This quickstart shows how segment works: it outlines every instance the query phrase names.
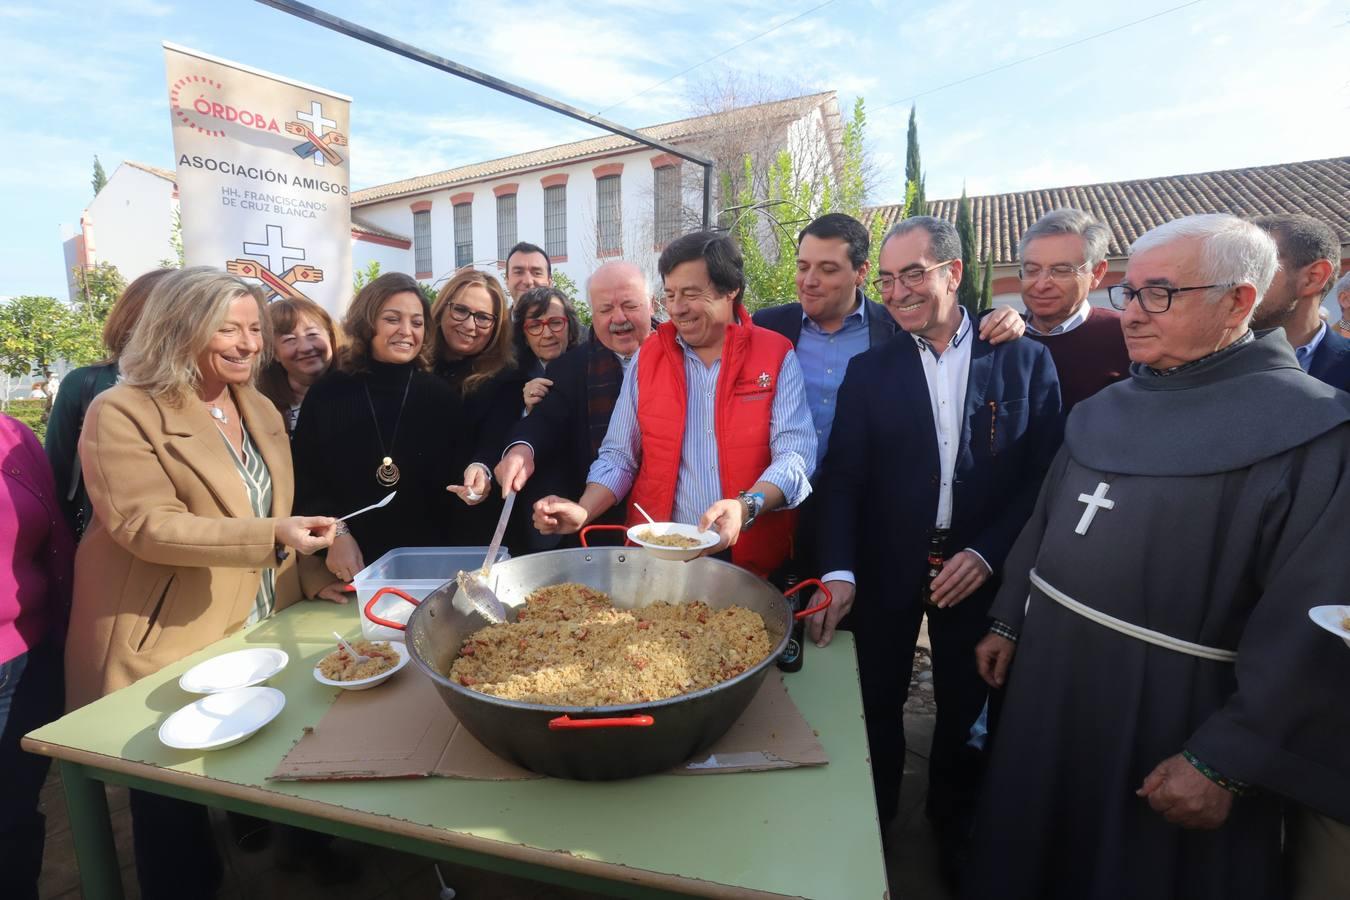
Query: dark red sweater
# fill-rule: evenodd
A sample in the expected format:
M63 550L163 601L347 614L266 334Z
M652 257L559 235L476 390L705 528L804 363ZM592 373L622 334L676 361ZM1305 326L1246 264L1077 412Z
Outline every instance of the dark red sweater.
M1064 414L1068 414L1074 405L1109 385L1128 377L1130 361L1123 336L1120 312L1095 306L1085 323L1070 331L1055 335L1036 335L1028 332L1026 337L1044 344L1050 352L1058 373Z

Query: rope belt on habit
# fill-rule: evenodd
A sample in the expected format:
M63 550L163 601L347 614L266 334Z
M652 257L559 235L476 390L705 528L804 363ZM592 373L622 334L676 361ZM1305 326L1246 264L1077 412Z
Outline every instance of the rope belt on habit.
M1046 581L1033 569L1030 573L1030 582L1054 601L1075 613L1112 630L1156 646L1193 656L1220 662L1233 663L1237 658L1237 652L1229 650L1201 645L1183 640L1116 618L1076 601Z

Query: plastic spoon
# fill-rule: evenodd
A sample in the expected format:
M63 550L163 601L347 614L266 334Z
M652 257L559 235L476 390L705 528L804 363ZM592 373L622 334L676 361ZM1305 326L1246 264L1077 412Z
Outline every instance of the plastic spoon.
M339 521L348 521L353 518L366 512L381 508L388 504L395 496L398 491L393 491L378 502L341 517L339 517Z
M370 657L357 653L351 645L338 633L335 630L333 633L339 644L353 659L357 666L369 661Z
M656 525L656 522L645 509L638 504L634 503L634 508L652 525Z

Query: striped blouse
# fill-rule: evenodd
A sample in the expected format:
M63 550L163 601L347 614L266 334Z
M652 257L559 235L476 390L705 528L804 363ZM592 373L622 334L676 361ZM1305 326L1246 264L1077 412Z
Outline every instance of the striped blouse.
M222 437L228 448L243 482L254 515L262 519L271 515L273 492L270 472L264 460L251 440L247 428L241 424L243 439L243 455L242 459L223 432ZM262 578L254 603L254 609L245 623L251 625L272 615L275 604L275 568L267 567L262 570Z

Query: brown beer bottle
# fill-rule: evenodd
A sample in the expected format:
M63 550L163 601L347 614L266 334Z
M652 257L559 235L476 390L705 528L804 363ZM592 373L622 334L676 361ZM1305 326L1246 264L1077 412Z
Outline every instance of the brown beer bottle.
M927 570L921 586L921 598L926 605L935 606L932 596L932 581L942 570L945 563L943 555L943 540L940 536L935 535L930 538L927 560Z

